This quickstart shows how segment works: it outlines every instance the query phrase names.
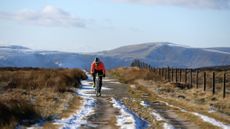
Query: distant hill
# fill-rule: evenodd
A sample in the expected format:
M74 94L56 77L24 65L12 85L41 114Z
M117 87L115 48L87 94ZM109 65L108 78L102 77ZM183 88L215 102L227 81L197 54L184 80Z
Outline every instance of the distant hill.
M207 48L209 49L221 51L230 53L230 47L216 47L212 48Z
M96 56L88 54L70 53L66 52L50 51L38 51L29 49L29 48L17 46L0 46L0 67L34 67L55 68L61 67L72 68L80 68L89 69L91 62L95 57ZM111 64L106 66L108 67L106 68L112 68L117 67L123 65L128 65L128 63L125 64L125 62L119 59L114 58L102 57L102 60L107 64Z
M190 68L205 67L212 66L229 65L230 63L230 57L229 48L195 48L187 46L184 46L172 43L164 42L160 42L156 43L147 43L143 44L133 45L126 46L111 50L97 53L97 55L101 55L109 57L114 57L122 59L128 61L135 59L139 59L154 66L159 67L165 66L182 67L192 67Z
M101 58L105 63L107 68L112 68L122 66L127 66L135 59L139 59L156 67L168 66L175 67L191 67L189 68L206 67L215 66L230 65L230 48L225 47L211 48L195 48L187 46L184 46L172 43L164 42L159 42L155 43L146 43L142 44L125 46L121 47L111 50L93 53L84 54L53 51L42 51L32 50L28 48L20 46L0 46L0 67L49 67L53 68L57 67L80 68L89 68L92 60L97 56Z

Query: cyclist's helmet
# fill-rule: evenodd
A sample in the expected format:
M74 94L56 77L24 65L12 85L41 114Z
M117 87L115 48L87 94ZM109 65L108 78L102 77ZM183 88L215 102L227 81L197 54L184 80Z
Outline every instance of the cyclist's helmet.
M100 61L100 60L97 56L95 59L96 64L97 63L101 62Z

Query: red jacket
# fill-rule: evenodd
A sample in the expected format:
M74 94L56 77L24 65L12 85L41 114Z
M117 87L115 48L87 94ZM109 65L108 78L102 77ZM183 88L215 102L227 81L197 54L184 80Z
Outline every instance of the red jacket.
M91 65L91 71L89 72L94 73L94 70L102 70L103 72L104 75L106 72L105 66L104 66L103 62L100 61L98 64L98 66L94 60Z

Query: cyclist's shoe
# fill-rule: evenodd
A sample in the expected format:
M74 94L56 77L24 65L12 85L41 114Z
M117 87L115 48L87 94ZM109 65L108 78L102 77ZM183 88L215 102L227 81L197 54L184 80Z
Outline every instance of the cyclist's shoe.
M101 92L100 91L99 96L101 96Z

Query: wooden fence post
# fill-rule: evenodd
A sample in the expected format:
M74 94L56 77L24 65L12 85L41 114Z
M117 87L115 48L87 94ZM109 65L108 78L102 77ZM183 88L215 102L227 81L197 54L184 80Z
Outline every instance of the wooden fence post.
M167 70L168 69L164 68L164 73L165 71L164 75L165 73L165 80L167 80Z
M196 74L196 88L199 88L199 71L197 69Z
M212 92L214 96L215 93L215 72L213 72L213 76L212 87Z
M203 80L204 82L203 81L204 85L204 91L206 91L206 72L204 72L204 76Z
M170 72L169 74L170 70L169 72L170 68L168 66L167 71L168 80L170 83Z
M171 70L172 74L170 75L172 75L171 80L173 83L174 79L174 74L173 76L174 72L173 74L174 70L173 67Z
M178 72L180 72L179 74L180 78L179 76L180 83L181 81L182 76L181 78L182 70L181 68L180 71Z
M159 75L161 78L161 68L159 68Z
M190 86L193 87L193 84L192 79L193 81L192 73L192 69L190 69Z
M185 85L187 82L187 69L185 69L185 74L184 72L185 78Z
M224 77L223 86L224 84L223 91L223 98L227 97L226 96L226 72L224 72Z
M178 69L176 67L176 84L178 82L178 78L177 73Z
M161 76L163 80L164 78L164 68L161 68Z

